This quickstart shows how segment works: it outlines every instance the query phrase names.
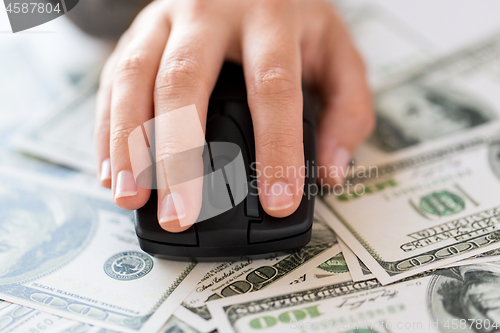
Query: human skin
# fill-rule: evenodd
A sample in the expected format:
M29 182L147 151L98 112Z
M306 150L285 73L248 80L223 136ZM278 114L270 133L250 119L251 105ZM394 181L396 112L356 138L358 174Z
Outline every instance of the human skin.
M129 134L138 126L150 119L189 105L195 105L203 131L205 130L208 101L224 60L243 64L249 105L255 133L257 170L259 176L257 181L262 207L270 216L285 217L294 212L301 203L304 179L299 172L289 175L271 172L276 169L299 168L305 164L302 140L302 82L316 90L322 99L324 108L318 126L318 165L339 169L346 168L356 148L369 136L374 126L374 115L363 63L342 21L329 3L323 0L210 0L156 0L141 11L127 31L123 34L103 70L98 94L95 132L99 177L103 186L111 188L115 203L122 208L131 210L143 207L150 195L150 190L136 186L133 176L127 141ZM172 232L180 232L195 222L201 193L201 183L173 193L163 188L158 191L158 219L163 229ZM156 157L159 161L191 148L186 146L187 132L179 130L183 122L175 121L156 128ZM323 180L332 185L344 181L339 178Z

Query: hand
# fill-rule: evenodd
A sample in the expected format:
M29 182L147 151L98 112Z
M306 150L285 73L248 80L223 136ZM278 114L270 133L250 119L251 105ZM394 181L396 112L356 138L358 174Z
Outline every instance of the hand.
M225 59L243 64L249 102L255 134L259 192L261 204L268 214L277 217L289 216L301 203L304 181L299 172L282 173L278 170L299 170L304 164L302 137L302 81L316 88L323 100L324 109L318 125L318 165L333 171L321 175L330 185L344 181L338 171L345 170L355 149L370 133L374 125L370 91L367 85L363 63L355 48L343 23L330 5L323 0L182 0L156 0L143 10L120 40L102 72L100 89L98 94L95 138L102 185L112 189L115 204L126 209L136 209L144 205L149 198L150 190L138 187L133 178L127 139L132 130L146 121L182 107L195 104L203 130L205 125L208 101ZM161 226L167 231L178 232L189 228L180 226L179 217L192 224L196 220L201 203L201 183L172 194L167 190L158 190L158 216ZM156 128L156 151L157 161L190 148L184 146L190 134L176 129L183 124L177 119Z

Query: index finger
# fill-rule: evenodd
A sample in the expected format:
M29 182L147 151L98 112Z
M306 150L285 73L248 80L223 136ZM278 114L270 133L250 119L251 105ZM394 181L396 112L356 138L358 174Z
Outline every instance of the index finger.
M258 184L261 204L267 213L275 217L284 217L293 213L299 206L302 198L304 179L299 171L304 165L302 106L301 71L301 64L296 14L293 6L288 6L286 2L276 2L270 1L260 3L248 20L243 33L243 62L248 93L248 99L251 112L255 135Z

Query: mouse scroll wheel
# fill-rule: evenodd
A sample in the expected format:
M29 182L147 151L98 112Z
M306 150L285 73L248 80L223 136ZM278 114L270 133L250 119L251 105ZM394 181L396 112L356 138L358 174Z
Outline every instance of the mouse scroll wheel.
M246 171L241 151L237 144L226 142L210 142L210 149L212 160L213 170L210 181L211 194L209 198L210 203L216 208L226 208L227 202L224 198L226 197L228 192L233 207L237 205L244 200L248 192L248 188Z

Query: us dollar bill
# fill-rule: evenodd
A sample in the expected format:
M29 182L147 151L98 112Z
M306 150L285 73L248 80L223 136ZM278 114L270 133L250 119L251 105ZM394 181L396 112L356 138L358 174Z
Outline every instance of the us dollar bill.
M294 330L290 326L290 322L296 317L305 320L309 314L316 318L318 304L323 304L333 312L337 312L338 305L343 297L349 297L355 294L363 292L367 293L384 287L375 279L359 282L347 282L336 284L323 284L317 280L315 285L304 288L299 284L286 288L280 288L266 292L260 292L252 294L237 296L233 298L223 299L209 303L208 307L214 318L219 332L289 332ZM337 303L328 302L333 299ZM277 319L281 314L281 320Z
M376 90L375 105L377 121L374 133L367 143L358 150L355 157L356 165L365 166L381 165L413 156L418 153L448 144L460 142L477 136L495 132L499 128L500 108L500 88L498 84L500 57L500 32L460 51L444 57L435 59L419 71L411 71L400 77L394 82Z
M71 184L55 179L2 168L0 172L0 231L0 298L21 305L58 316L121 332L148 332L160 329L186 296L212 265L184 262L174 262L153 258L142 251L138 245L134 229L132 213L118 208L107 197L82 188L72 188Z
M334 194L323 197L325 205L318 204L318 209L335 231L379 280L385 284L498 248L498 197L500 193L498 141L495 136L499 128L500 102L499 68L500 64L500 38L496 36L475 47L438 62L423 72L386 91L376 98L382 103L377 105L379 113L392 119L391 125L379 133L388 139L367 144L372 149L361 152L348 177L347 186ZM418 139L412 140L390 137L395 131ZM380 146L381 141L400 146Z
M327 266L324 262L340 252L336 236L320 217L315 216L313 224L312 239L308 245L295 252L289 253L278 253L270 254L264 259L246 259L239 261L218 263L203 277L196 287L182 303L184 310L179 310L175 313L177 317L191 324L198 330L206 330L214 325L209 322L211 316L206 306L207 303L217 299L288 285L305 274L309 272L319 265L323 265L326 269L321 271L326 273Z
M95 174L95 153L93 143L93 132L96 94L98 87L97 73L90 73L70 97L59 103L52 109L25 125L12 139L12 144L16 149L34 156L40 157L51 162L73 168L89 174Z
M498 248L500 239L499 226L500 207L496 198L500 191L500 183L494 171L496 167L488 157L496 147L483 140L456 150L449 146L449 156L440 156L433 161L430 156L441 154L434 151L428 153L428 158L419 155L413 160L402 161L400 165L408 165L385 177L365 182L366 192L360 196L332 196L325 198L325 202L317 202L317 212L325 218L335 231L378 279L384 284L390 283L428 270L438 268L466 258ZM415 161L425 160L425 167Z
M326 286L299 291L288 291L282 290L272 294L257 293L213 302L209 304L209 309L217 321L219 332L290 332L294 331L321 332L466 332L474 333L499 331L500 326L500 318L498 314L500 273L500 262L492 262L437 270L417 278L413 278L393 285L383 286L375 280Z

